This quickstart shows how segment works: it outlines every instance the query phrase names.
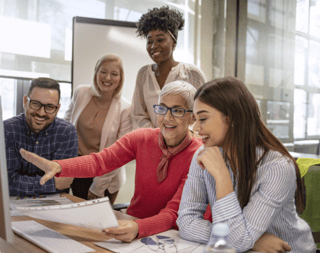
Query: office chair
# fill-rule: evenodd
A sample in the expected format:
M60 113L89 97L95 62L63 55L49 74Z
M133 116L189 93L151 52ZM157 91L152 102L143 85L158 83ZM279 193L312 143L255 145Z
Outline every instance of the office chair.
M128 203L121 203L112 205L112 208L115 210L120 211L122 209L127 209L130 203L131 202L126 202Z
M318 245L320 242L320 232L312 232L313 237L315 242L317 245L316 253L320 253L320 250Z
M320 192L320 183L319 185L320 177L320 167L318 166L315 167L311 166L308 170L306 174L302 178L304 193L306 201L306 206L304 212L299 216L303 219L309 224L313 232L312 233L314 240L317 245L317 253L320 253L320 208L317 207L320 206L320 194L316 194ZM301 171L302 167L299 167Z
M313 237L315 241L315 243L320 243L320 232L312 232ZM320 252L319 248L318 251Z
M320 253L320 231L316 231L318 232L312 232L313 237L316 244L317 244L317 248L316 253ZM312 219L310 220L309 218L305 218L303 217L308 215L301 215L300 217L305 219L309 224L313 231L315 229L313 225L314 221ZM310 206L307 206L306 204L306 210L309 207L310 209ZM306 202L310 205L308 202L307 198L306 197ZM303 180L303 185L304 183L304 178ZM307 196L308 196L307 192L306 195ZM307 178L309 176L308 174ZM306 187L310 188L308 186ZM308 183L306 184L308 185Z

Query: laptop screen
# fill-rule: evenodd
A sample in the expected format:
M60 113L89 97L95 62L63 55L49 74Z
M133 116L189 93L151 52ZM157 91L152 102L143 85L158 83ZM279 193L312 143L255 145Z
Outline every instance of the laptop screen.
M1 95L0 98L0 174L0 229L0 237L9 242L13 242L13 233L11 227L11 220L9 202L9 191L8 184L7 167L6 154L5 145L4 130L2 114L2 110Z

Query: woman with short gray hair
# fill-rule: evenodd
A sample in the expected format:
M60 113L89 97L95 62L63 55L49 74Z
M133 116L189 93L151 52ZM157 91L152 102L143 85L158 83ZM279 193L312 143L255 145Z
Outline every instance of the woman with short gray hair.
M110 172L132 160L136 159L135 189L134 195L127 210L128 214L140 219L134 221L120 220L118 228L111 228L104 230L105 234L116 239L129 242L135 239L159 233L176 227L177 213L184 184L187 177L192 156L202 144L201 140L192 136L188 128L193 124L193 114L190 104L196 91L192 85L185 82L178 81L166 84L161 92L158 104L154 105L154 109L159 127L155 129L150 128L138 129L127 134L110 147L105 149L98 153L76 158L54 162L46 160L29 153L21 152L24 158L47 172L42 179L42 185L50 177L48 173L61 173L60 176L67 177L89 177L102 175ZM206 213L205 218L210 220L210 214Z
M184 81L178 80L180 81L174 81L169 84L171 85L165 85L160 92L159 96L158 103L160 103L161 98L167 95L181 95L186 101L190 110L192 110L194 102L194 96L197 90L196 89L194 86L190 86L190 84Z

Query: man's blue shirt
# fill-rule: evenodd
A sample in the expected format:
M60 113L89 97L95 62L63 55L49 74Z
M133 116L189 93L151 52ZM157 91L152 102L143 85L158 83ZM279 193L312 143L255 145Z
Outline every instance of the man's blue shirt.
M45 173L32 164L23 159L19 152L21 148L34 153L49 160L58 160L76 157L78 153L78 142L76 129L71 123L56 117L49 127L38 133L32 133L26 121L24 113L4 121L5 139L9 186L10 195L17 196L35 195L59 192L58 191L55 186L54 178L47 181L44 185L40 185L40 179Z

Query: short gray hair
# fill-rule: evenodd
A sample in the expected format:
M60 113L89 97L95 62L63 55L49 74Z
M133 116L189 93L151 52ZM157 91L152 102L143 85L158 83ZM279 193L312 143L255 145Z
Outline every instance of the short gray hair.
M196 92L196 88L192 85L191 84L184 81L178 80L179 81L174 81L167 84L161 89L159 96L158 102L160 105L160 99L165 96L168 95L179 95L183 97L187 102L189 108L188 109L192 110L193 108L194 100L194 96Z

